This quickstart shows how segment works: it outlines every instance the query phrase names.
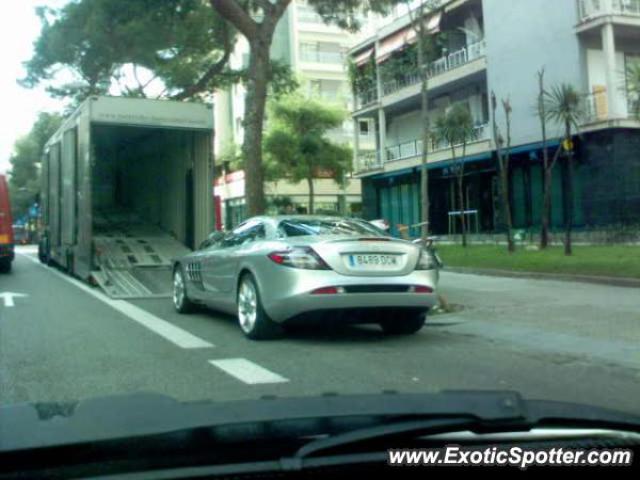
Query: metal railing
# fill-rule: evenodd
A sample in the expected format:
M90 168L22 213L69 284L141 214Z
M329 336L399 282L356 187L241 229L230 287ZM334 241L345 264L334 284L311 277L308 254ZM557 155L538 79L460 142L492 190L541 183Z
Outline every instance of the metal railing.
M345 59L344 53L340 52L328 52L308 50L302 50L300 53L300 57L301 61L331 64L342 64Z
M486 40L480 40L461 49L453 52L448 55L441 58L431 64L427 70L429 77L433 77L459 67L479 58L486 54Z
M584 99L584 120L587 122L594 122L600 120L607 120L609 117L608 98L606 90L601 92L587 94Z
M311 7L299 5L297 9L297 19L302 22L309 23L319 24L323 24L324 22L321 16L316 13Z
M635 99L633 96L629 95L627 99L627 105L628 117L631 118L636 119L640 121L640 95L635 94Z
M627 92L621 92L621 97L616 103L620 106L622 103L626 108L626 112L612 112L610 106L606 89L602 91L585 95L583 107L584 115L583 119L585 123L591 123L601 121L606 121L612 118L616 117L640 120L640 95L634 94Z
M355 98L355 110L361 109L371 105L377 102L378 98L376 89L374 88L361 92L356 93Z
M636 16L640 17L640 0L578 0L579 13L581 21L586 21L600 16L611 15L621 15Z
M362 153L356 156L355 163L355 172L360 173L380 169L383 167L379 153L380 152L372 152Z
M488 140L490 137L490 133L489 124L485 123L487 124L475 125L473 134L467 143L468 144L480 141ZM450 143L444 139L437 139L434 135L431 138L431 150L435 151L452 148L451 147ZM462 143L454 145L459 147Z
M386 148L386 162L400 160L417 156L423 154L423 141L416 139ZM489 139L489 128L488 124L483 124L475 127L473 136L468 143L472 143ZM431 135L429 152L433 152L450 148L450 144L443 140L438 140Z
M462 66L485 55L486 53L486 42L482 40L456 51L433 62L428 66L427 73L429 78L437 76ZM421 79L420 73L415 71L407 73L403 76L383 83L382 88L383 95L389 95L409 86L419 83Z

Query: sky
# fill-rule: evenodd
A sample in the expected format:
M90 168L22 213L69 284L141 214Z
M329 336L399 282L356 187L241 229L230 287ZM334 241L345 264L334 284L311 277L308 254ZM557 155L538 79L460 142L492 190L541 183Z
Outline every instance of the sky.
M66 0L11 0L3 6L3 13L0 17L0 57L2 64L0 71L0 104L2 111L0 118L0 173L5 173L10 167L8 160L12 153L15 140L28 132L40 111L60 111L64 105L61 101L51 99L42 88L31 90L19 86L15 80L24 76L23 62L31 57L33 43L40 32L40 22L35 13L35 7L42 5L58 7L64 4Z

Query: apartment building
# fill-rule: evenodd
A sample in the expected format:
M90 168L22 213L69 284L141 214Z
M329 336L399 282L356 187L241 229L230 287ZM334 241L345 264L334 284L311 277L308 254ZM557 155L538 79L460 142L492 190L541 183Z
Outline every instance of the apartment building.
M584 110L574 142L575 160L573 220L577 229L613 224L640 224L640 118L637 114L639 97L627 83L627 70L640 61L640 0L530 0L524 1L484 0L444 0L426 14L425 21L437 53L428 66L429 114L432 123L454 103L466 104L473 119L475 136L466 148L465 167L466 214L472 230L491 233L502 229L490 96L493 91L498 98L509 98L512 106L512 142L511 205L516 228L536 229L540 223L543 178L540 123L535 111L538 89L537 72L544 67L547 88L567 82L580 91ZM354 124L355 170L362 183L364 216L371 218L386 218L392 225L420 223L419 183L422 151L420 111L421 79L417 72L415 36L409 13L389 21L374 34L351 49L348 54L357 67L352 116ZM454 184L455 171L450 146L432 136L427 146L428 156L431 230L438 234L453 233L460 214ZM569 206L566 160L562 157L554 170L552 222L555 228L563 227ZM558 145L562 127L551 123L548 134L552 155ZM357 133L373 134L367 143ZM504 124L501 112L498 119L504 135Z
M365 27L357 36L335 26L326 24L304 0L293 0L276 29L271 54L272 58L290 65L300 84L302 92L311 97L342 106L348 111L352 109L350 88L347 75L346 59L348 49L374 27L373 23L365 22ZM242 144L245 91L244 85L239 84L215 93L216 132L215 151L218 158ZM360 179L352 178L345 189L340 188L332 179L318 178L315 182L315 199L316 209L345 214L359 214L361 205ZM221 204L222 213L227 227L231 227L244 217L244 174L226 175L219 180L215 190ZM306 211L308 200L308 187L306 182L295 184L283 181L268 183L265 187L268 203L273 204L272 200L285 196L293 201L298 211ZM241 68L249 63L249 45L241 35L230 60L232 68ZM330 132L330 136L334 141L353 144L353 123L347 118L342 127ZM273 205L272 211L278 209Z

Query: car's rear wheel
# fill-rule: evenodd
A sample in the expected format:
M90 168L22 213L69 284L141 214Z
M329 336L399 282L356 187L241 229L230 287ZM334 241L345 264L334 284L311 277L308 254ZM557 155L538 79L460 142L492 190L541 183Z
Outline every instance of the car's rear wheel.
M255 280L252 275L247 273L242 276L238 285L237 304L238 320L240 327L245 335L252 340L260 340L276 338L282 334L282 327L269 318L262 305L261 297Z
M181 267L179 266L175 268L173 276L173 301L176 311L183 314L192 312L195 306L188 297L187 292L185 278Z
M426 321L426 312L416 312L404 313L401 311L397 311L388 315L379 323L384 333L390 335L409 335L414 334L421 330Z

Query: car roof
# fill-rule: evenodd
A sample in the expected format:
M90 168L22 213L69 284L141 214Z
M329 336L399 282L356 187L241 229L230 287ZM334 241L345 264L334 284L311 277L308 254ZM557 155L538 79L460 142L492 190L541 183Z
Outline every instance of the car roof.
M337 215L320 215L298 214L281 214L277 215L263 215L249 218L245 221L256 220L267 221L276 224L286 220L305 220L309 221L316 220L334 220L338 219L343 220L357 220L350 217L346 217Z

